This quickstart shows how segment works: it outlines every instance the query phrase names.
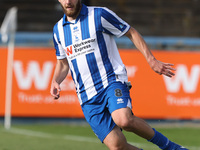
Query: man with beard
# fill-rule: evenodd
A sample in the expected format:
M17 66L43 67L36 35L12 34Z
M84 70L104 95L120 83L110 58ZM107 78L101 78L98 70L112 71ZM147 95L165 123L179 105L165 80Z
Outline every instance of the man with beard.
M132 113L131 98L130 98L127 74L125 67L121 59L115 42L113 38L115 36L120 37L124 35L130 38L130 39L144 56L150 66L156 73L165 75L171 77L175 75L173 72L174 71L173 64L165 63L159 61L154 57L143 39L137 31L127 23L120 18L113 12L107 8L99 7L88 7L81 3L81 0L59 0L64 12L64 16L58 21L54 27L53 33L54 45L56 50L57 62L51 87L51 95L56 99L58 99L60 95L60 85L67 75L70 68L72 77L76 86L77 95L82 109L86 119L97 136L110 150L138 150L140 149L127 143L126 139L121 130L122 129L136 134L159 146L160 149L169 150L188 150L172 142L166 137L154 129L151 128L144 120L137 117Z

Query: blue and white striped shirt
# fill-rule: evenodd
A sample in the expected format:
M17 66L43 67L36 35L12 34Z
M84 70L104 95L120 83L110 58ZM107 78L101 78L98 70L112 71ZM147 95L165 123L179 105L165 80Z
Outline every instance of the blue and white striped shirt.
M77 19L70 22L66 21L66 16L64 15L55 25L53 30L53 34L54 46L55 46L57 59L67 58L71 72L72 77L75 83L76 89L80 104L81 104L89 100L99 92L107 87L111 82L118 81L125 82L128 80L126 70L124 65L121 59L115 42L113 37L115 36L120 37L126 33L129 30L130 26L109 9L101 7L88 7L83 4L82 5L81 11Z

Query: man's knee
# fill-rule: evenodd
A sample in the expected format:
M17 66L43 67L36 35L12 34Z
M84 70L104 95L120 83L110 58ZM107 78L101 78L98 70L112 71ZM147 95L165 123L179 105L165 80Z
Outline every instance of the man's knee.
M124 130L128 131L133 128L134 128L134 117L128 117L130 118L126 117L124 118L122 118L116 122L117 125Z
M130 109L128 108L125 108L117 110L116 111L112 113L112 116L114 121L117 125L118 126L123 129L126 130L128 130L129 132L130 128L132 128L130 129L134 128L135 122L136 117L133 115L132 114Z

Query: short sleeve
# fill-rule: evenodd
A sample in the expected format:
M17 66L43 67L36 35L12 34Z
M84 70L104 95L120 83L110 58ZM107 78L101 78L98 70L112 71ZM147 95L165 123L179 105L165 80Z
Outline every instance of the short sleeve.
M109 33L118 37L120 37L124 35L130 28L130 25L123 20L119 17L112 11L106 8L102 8L101 17L102 27L103 27L105 32Z
M62 59L66 57L65 51L61 44L59 36L58 27L58 25L56 24L53 29L53 39L54 47L56 51L56 55L57 59Z

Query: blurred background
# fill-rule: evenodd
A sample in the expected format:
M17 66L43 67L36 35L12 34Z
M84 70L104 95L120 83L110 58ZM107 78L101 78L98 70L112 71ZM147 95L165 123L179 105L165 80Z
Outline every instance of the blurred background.
M196 50L198 45L199 39L195 39L200 36L200 0L175 0L177 1L169 0L168 1L162 0L125 0L127 1L119 0L102 0L98 1L86 0L81 1L88 5L100 6L104 6L109 8L135 28L144 36L150 36L150 39L147 39L148 44L154 49L156 48L161 49L188 49L188 45L190 50ZM51 32L54 25L58 20L63 15L62 10L57 0L15 0L0 0L0 21L2 22L7 11L10 7L14 6L18 6L18 25L17 32L32 32L36 33L43 32ZM171 43L169 38L163 38L165 37L179 37L179 39L172 39L176 41ZM180 37L191 38L196 38L191 41L191 39L187 39L185 43L185 39L180 40ZM151 38L152 36L160 39L159 42L154 41L155 38ZM123 47L126 44L120 43ZM168 47L173 45L175 47Z
M141 54L135 48L131 41L125 37L115 38L117 44L123 61L127 68L129 79L133 85L131 92L131 96L133 100L133 110L136 115L144 119L154 126L158 127L171 137L190 147L193 150L200 150L199 134L200 132L200 35L200 0L82 0L83 3L89 6L100 6L107 7L112 10L119 16L140 32L155 56L160 60L165 62L174 63L177 70L174 78L170 79L156 74L151 70ZM65 131L65 135L74 131L78 131L77 136L66 137L62 137L62 139L70 139L74 137L74 142L80 141L97 143L97 141L81 139L79 133L84 137L88 133L83 133L76 128L72 129L75 125L87 126L78 101L72 79L70 75L65 79L61 86L62 90L61 96L58 101L53 100L49 93L52 77L56 62L55 51L53 46L52 35L53 25L64 15L60 6L57 0L0 0L0 24L2 24L8 9L14 6L18 8L17 15L17 27L15 37L14 57L12 67L11 107L11 123L19 130L10 130L10 132L27 136L40 137L50 137L54 135L53 131L59 129L56 137L66 129L63 125L70 124L69 131ZM0 80L1 84L0 89L0 122L2 135L6 131L2 130L4 121L6 100L7 62L9 39L7 43L0 42ZM150 146L143 141L138 140L136 143L152 150L157 148ZM10 149L0 139L0 145L4 145L0 149ZM191 143L184 139L185 136L184 131L186 131ZM171 135L178 130L178 138ZM46 127L35 127L44 123ZM35 149L46 149L37 146ZM48 132L47 136L42 131ZM73 150L74 144L69 150ZM51 125L46 128L47 123ZM59 149L64 149L65 145ZM37 132L29 132L33 130ZM104 149L99 145L100 149ZM22 150L22 146L18 149ZM14 139L13 142L18 140Z

